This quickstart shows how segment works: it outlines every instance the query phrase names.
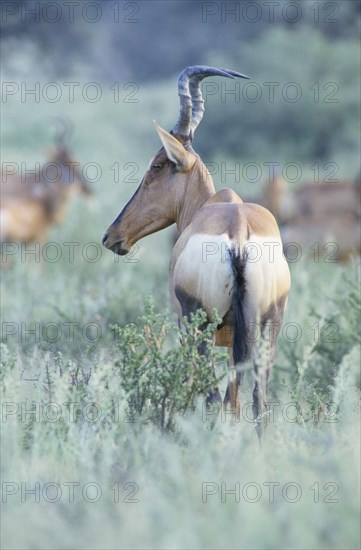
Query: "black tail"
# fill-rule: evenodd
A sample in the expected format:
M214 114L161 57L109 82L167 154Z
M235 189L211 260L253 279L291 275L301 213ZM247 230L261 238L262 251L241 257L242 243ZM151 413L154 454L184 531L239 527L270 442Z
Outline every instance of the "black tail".
M233 350L234 364L243 363L249 359L251 352L249 333L245 317L245 299L246 291L245 270L247 257L245 252L242 252L239 247L231 249L231 263L235 280L234 284L232 301L233 317L233 327L234 331L233 344Z

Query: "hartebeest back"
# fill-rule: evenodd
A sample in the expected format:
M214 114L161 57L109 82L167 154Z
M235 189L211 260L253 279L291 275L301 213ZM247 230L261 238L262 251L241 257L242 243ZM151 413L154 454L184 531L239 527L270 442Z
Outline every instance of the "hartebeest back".
M180 236L173 250L170 265L170 291L173 303L180 320L201 308L205 309L209 322L213 317L213 309L217 310L222 320L215 335L215 344L231 348L230 358L235 365L253 359L256 377L253 399L254 417L262 420L257 423L259 434L266 422L266 415L261 414L268 409L266 386L273 364L276 341L282 320L290 286L290 276L287 262L283 256L279 230L273 215L260 205L246 203L231 189L216 191L211 177L202 161L192 148L193 135L203 116L204 106L199 81L209 76L248 78L238 72L201 66L188 67L181 73L178 82L181 109L178 121L170 134L156 124L156 129L163 146L153 159L138 189L108 230L103 239L103 244L117 254L124 255L141 238L176 223ZM243 371L233 370L223 402L238 416L240 411L239 398L239 386ZM273 323L273 337L268 340L269 352L267 358L260 361L257 352L257 326L263 334L268 323ZM219 389L210 387L207 402L221 401Z
M7 243L11 242L24 243L37 242L44 244L46 237L51 225L62 223L67 205L71 197L80 192L87 194L91 192L79 169L79 163L75 162L68 148L70 124L62 119L62 127L58 130L55 149L49 153L49 162L34 172L10 174L3 172L1 176L1 243Z

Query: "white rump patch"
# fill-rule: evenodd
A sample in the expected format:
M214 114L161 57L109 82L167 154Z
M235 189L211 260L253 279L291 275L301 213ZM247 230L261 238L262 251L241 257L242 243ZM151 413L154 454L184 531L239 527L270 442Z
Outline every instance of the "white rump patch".
M267 311L268 307L288 292L290 284L290 277L288 265L283 253L283 246L280 237L273 237L251 235L246 245L247 252L248 251L245 271L246 285L247 304L250 314L255 317L255 322L260 315Z
M243 257L243 252L247 253L245 272L246 286L246 308L250 317L249 321L255 322L268 308L274 302L288 292L290 283L290 277L288 265L283 255L282 243L279 237L268 237L251 235L246 243L240 243L230 240L227 234L218 235L195 234L190 237L179 256L174 269L174 286L179 285L189 294L201 302L208 315L211 316L213 308L217 309L222 318L231 307L234 282L234 275L231 263L230 250L233 249Z
M199 300L210 317L213 309L217 309L221 317L225 315L231 306L234 278L229 251L232 243L227 234L217 235L195 234L189 238L175 265L174 274L174 286L179 285L190 295Z

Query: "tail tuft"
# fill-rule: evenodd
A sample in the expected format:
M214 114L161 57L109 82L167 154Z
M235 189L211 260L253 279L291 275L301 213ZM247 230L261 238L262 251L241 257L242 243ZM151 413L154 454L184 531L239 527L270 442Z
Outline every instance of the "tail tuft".
M238 246L238 249L233 248L231 251L231 263L235 279L232 298L233 320L234 337L233 338L233 352L234 364L243 363L249 359L251 354L251 348L245 316L245 301L246 289L245 270L247 257L245 252L241 252Z

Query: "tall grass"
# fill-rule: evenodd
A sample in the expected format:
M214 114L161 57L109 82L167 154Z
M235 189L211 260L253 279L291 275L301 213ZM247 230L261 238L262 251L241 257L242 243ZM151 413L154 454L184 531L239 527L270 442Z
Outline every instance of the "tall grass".
M158 147L157 138L139 121L140 133L133 138L134 114L121 104L115 120L113 106L60 105L42 110L40 120L24 106L13 104L6 122L4 160L38 159L34 146L41 148L50 138L50 130L42 130L50 115L66 107L73 110L77 131L74 148L81 162L96 161L105 169L101 180L94 185L94 196L88 201L78 198L71 206L64 226L53 229L49 239L62 246L63 256L56 262L22 261L20 249L13 259L12 268L2 273L2 466L3 512L2 546L11 549L222 548L263 549L359 548L359 338L358 325L360 310L357 261L346 266L311 262L306 258L291 266L293 285L270 388L272 414L263 446L259 447L250 407L254 378L249 368L241 393L241 419L239 423L220 412L214 424L214 411L205 409L203 393L212 382L209 367L213 361L222 393L226 383L223 354L213 351L190 385L188 380L194 364L202 360L198 353L200 334L194 330L180 343L174 314L168 312L167 267L170 251L168 231L142 241L134 264L116 260L104 250L96 262L86 261L81 252L89 242L99 243L103 232L137 185L114 184L107 177L111 163L138 159L145 164ZM65 253L65 242L80 243L73 262ZM160 114L163 107L161 99L153 111ZM165 120L172 109L164 103ZM151 294L154 306L144 306Z
M197 340L182 348L174 338L176 330L167 318L148 308L140 319L116 329L107 329L95 346L86 346L78 339L78 352L64 342L49 345L45 342L29 345L2 345L3 440L2 469L3 493L3 546L10 548L358 548L359 449L358 378L359 355L354 335L355 314L349 307L342 319L342 342L334 346L334 353L317 346L303 345L303 355L294 354L294 363L290 360L287 342L281 342L271 389L272 414L264 445L260 450L251 416L250 406L253 377L249 371L242 393L241 422L236 423L222 413L210 432L214 412L205 410L203 398L195 392L184 391L184 376L197 353ZM350 300L353 291L351 286L345 290L344 304ZM331 299L325 313L334 313L335 301ZM172 431L158 430L171 425L163 419L171 419ZM142 398L143 410L134 399L135 394ZM174 331L167 339L164 331ZM79 291L89 282L82 281Z

